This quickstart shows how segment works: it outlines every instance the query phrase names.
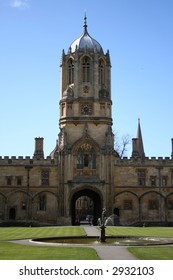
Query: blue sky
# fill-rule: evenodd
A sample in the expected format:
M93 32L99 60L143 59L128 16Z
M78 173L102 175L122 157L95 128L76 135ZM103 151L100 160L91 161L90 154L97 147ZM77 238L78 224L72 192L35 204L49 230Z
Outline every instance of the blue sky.
M138 118L140 118L146 156L171 156L171 139L173 135L172 119L173 87L173 0L110 0L104 1L98 0L74 1L66 0L62 1L54 0L0 0L0 95L1 99L0 120L0 156L32 156L34 151L34 137L44 137L44 148L46 157L53 150L59 131L59 91L60 85L59 67L63 48L67 52L69 45L83 33L83 20L85 9L87 14L88 30L91 36L101 43L105 53L109 48L111 58L112 70L113 129L121 140L122 135L129 134L131 138L136 137ZM131 144L127 155L131 156Z

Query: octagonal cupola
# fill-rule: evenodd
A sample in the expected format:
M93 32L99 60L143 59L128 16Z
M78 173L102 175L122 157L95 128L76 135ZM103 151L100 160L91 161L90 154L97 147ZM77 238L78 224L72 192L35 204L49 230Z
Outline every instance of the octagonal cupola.
M84 29L83 33L80 37L73 41L69 48L69 52L73 53L77 50L80 51L84 51L86 48L86 50L94 52L94 51L101 52L103 51L101 46L99 42L90 36L87 29L87 19L85 14L84 21Z

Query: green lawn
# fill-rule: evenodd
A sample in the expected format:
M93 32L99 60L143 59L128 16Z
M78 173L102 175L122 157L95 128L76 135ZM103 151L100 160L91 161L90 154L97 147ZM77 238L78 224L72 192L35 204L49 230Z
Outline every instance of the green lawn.
M84 229L80 227L70 226L68 227L0 227L0 241L14 240L21 239L27 239L47 237L51 237L68 236L78 236L85 235L85 233Z
M4 242L4 241L24 239L40 238L45 237L73 236L78 236L85 235L84 229L80 227L71 227L0 227L0 260L97 260L99 259L97 255L95 250L91 248L69 247L64 247L58 246L54 247L48 246L36 246L22 245L9 242Z
M145 236L158 237L162 237L173 238L173 228L171 227L107 227L106 230L106 234L108 235L127 236Z
M95 250L91 248L69 247L64 247L58 246L54 247L44 246L37 246L23 245L7 242L0 242L0 260L97 260L99 259L97 255Z
M165 247L167 246L161 247L163 246L157 247L152 247L148 246L150 247L130 247L129 246L128 251L137 257L138 259L143 260L173 260L173 246L171 246Z

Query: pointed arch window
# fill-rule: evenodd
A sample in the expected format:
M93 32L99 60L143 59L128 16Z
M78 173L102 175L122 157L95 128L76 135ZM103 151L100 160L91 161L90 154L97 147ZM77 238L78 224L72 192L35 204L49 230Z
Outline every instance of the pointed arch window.
M46 211L46 195L44 194L40 194L42 195L39 195L38 199L38 203L37 207L39 211Z
M90 168L92 169L96 169L96 154L94 149L92 149L90 157Z
M104 63L102 59L100 59L99 62L99 70L98 68L99 72L99 84L103 85L105 82L105 76L104 67Z
M77 169L89 168L90 169L96 169L96 156L95 149L91 146L88 144L84 144L78 149L77 158Z
M84 164L83 163L83 153L81 149L82 148L79 148L77 156L77 169L83 169Z
M68 64L68 84L70 84L74 83L74 63L72 59L69 59Z
M82 63L82 68L83 78L83 82L90 82L90 59L88 57L84 57Z

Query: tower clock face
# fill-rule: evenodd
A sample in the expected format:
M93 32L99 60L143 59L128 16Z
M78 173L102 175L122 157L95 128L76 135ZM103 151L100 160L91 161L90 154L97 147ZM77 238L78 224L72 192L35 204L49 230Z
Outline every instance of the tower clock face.
M91 106L87 104L83 104L85 105L82 105L81 109L81 113L84 115L87 115L91 114Z

